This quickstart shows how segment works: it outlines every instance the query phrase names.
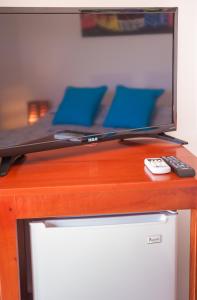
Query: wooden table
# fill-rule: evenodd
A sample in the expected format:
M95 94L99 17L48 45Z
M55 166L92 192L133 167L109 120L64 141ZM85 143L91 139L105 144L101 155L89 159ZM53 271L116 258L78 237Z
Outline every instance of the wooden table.
M196 260L197 256L197 178L180 178L173 174L155 176L145 171L143 161L145 157L156 157L164 155L174 155L193 166L197 169L197 159L183 147L154 140L150 140L146 143L139 141L134 141L131 146L121 144L117 142L108 142L91 146L83 146L33 154L29 155L24 165L14 166L7 177L0 178L0 288L1 300L20 300L18 251L16 223L20 219L54 217L110 214L165 210L192 209L191 228L191 250L190 273L190 300L197 300L197 283L196 276L197 264Z

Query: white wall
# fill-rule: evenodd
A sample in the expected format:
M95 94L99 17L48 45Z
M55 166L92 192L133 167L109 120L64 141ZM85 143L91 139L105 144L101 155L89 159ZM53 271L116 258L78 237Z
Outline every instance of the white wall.
M189 145L188 147L192 152L197 154L197 102L196 97L197 75L197 17L196 19L197 4L197 0L112 0L107 1L105 0L95 0L94 2L91 0L74 0L70 1L62 0L28 0L28 4L26 0L0 0L0 6L59 6L78 7L76 6L91 7L133 7L166 6L179 6L179 38L178 47L179 51L178 60L178 129L176 135L189 141ZM178 300L187 300L188 282L188 242L183 244L183 241L188 241L188 237L189 219L188 212L183 212L181 218L179 218L179 230L181 237L182 245L179 257L179 269L182 270L179 280L181 284L180 287Z

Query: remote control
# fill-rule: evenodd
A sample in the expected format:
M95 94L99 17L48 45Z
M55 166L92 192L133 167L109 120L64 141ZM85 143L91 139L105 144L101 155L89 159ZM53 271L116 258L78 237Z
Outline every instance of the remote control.
M146 158L144 161L145 166L154 174L165 174L171 172L171 168L170 167L162 158Z
M83 140L81 139L85 136L84 135L76 133L63 132L59 132L54 134L54 139L61 140L66 140L74 142L79 142Z
M171 167L173 172L177 174L178 176L183 177L191 177L195 176L195 170L187 164L183 162L177 158L173 156L162 156L162 159Z

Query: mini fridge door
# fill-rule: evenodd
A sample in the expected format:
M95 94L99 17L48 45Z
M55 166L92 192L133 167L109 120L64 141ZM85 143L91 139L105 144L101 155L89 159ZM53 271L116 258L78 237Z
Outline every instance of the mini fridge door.
M32 260L33 294L35 300L176 300L176 213L164 213L122 216L116 217L78 218L58 220L48 220L30 223L31 250Z

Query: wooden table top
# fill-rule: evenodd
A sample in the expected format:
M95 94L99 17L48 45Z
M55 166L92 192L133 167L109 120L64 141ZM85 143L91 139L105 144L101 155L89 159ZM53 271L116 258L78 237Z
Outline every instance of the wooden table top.
M163 155L173 155L188 163L197 170L197 158L182 146L160 141L153 139L141 140L133 140L131 145L124 145L116 141L88 145L56 150L41 152L27 155L27 158L23 164L14 166L11 169L7 177L0 177L0 192L4 190L9 190L43 188L51 188L77 186L126 184L127 183L141 186L151 182L163 184L173 183L174 184L186 184L197 185L197 178L180 178L173 173L162 175L153 175L144 168L144 158L149 157L159 157Z
M159 157L163 155L173 155L188 163L197 170L197 158L182 146L152 139L144 141L134 140L130 146L121 144L117 141L101 143L94 145L75 147L52 151L48 151L27 155L27 160L21 165L13 166L8 175L0 178L0 267L1 287L0 298L8 300L20 300L19 281L17 235L17 225L21 219L57 218L75 216L83 216L123 214L129 213L184 209L192 209L191 227L190 284L190 300L196 299L197 292L196 275L196 256L197 200L197 178L180 178L172 173L164 175L153 175L144 169L144 157Z

